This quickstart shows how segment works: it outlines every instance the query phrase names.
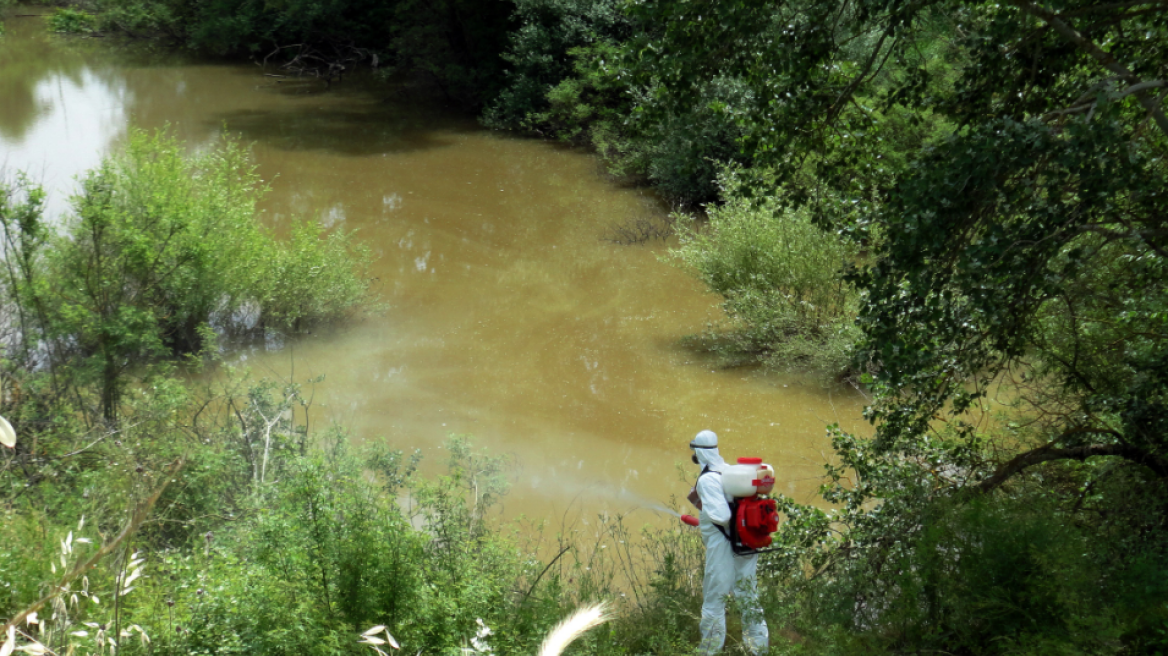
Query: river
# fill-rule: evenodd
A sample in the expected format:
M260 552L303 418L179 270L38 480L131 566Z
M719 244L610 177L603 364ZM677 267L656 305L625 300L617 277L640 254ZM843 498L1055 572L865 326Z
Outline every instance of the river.
M450 434L472 435L476 446L513 455L515 481L506 514L556 520L565 513L632 512L686 493L678 467L689 470L687 442L701 428L719 432L724 456L759 455L775 466L779 490L803 502L813 501L830 448L824 427L832 422L862 432L862 398L852 390L746 368L719 368L708 357L683 347L680 339L722 319L718 299L685 273L658 260L668 244L618 245L604 239L616 225L642 217L661 217L668 209L649 191L620 185L586 152L483 130L471 117L382 82L352 78L331 87L266 77L256 64L196 61L167 51L124 47L112 39L62 37L46 33L43 18L28 16L8 19L0 45L0 162L9 178L20 169L50 189L49 213L63 216L76 178L123 142L130 127L167 128L193 148L207 147L227 132L251 145L260 174L270 185L260 220L280 232L293 216L311 217L329 228L352 230L375 252L374 275L387 309L345 327L228 354L228 360L249 366L254 376L326 376L314 389L312 423L342 425L357 442L381 441L405 450L420 449L431 472L444 460L441 446Z

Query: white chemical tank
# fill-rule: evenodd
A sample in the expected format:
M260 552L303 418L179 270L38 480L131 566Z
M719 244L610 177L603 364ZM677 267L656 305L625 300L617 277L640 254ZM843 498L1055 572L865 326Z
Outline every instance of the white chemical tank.
M725 492L733 498L743 498L755 496L761 494L769 494L773 489L775 480L773 468L763 462L761 458L742 457L738 459L737 464L727 467L722 474L722 479Z

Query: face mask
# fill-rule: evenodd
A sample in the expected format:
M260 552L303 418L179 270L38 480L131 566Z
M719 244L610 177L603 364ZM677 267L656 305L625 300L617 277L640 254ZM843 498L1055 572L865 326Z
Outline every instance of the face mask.
M696 464L700 464L696 456L695 452L691 457L693 463Z

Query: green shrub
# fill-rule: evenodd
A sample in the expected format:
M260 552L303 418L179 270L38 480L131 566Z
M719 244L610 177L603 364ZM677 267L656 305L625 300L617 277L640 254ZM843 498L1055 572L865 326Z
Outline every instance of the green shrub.
M518 125L527 132L595 149L612 175L628 179L645 179L648 166L647 149L640 138L636 122L632 119L636 105L627 83L620 78L620 45L607 41L599 41L594 44L571 49L567 53L575 72L547 89L543 110L526 113Z
M49 16L48 23L49 29L54 32L74 34L92 32L97 24L94 16L81 10L69 7L59 7Z
M0 616L11 617L39 594L41 585L55 574L51 569L55 560L50 541L44 539L46 526L51 525L51 519L43 513L31 509L19 512L11 508L0 508L0 542L4 547L0 552Z
M177 41L181 41L190 25L193 6L184 5L180 0L91 0L97 27L104 31L118 32L135 36L165 36Z
M349 455L343 445L348 436L338 435L332 448L288 455L278 480L257 488L237 520L226 525L201 549L167 554L163 566L166 576L147 583L146 599L129 612L155 636L154 649L162 653L335 654L353 652L359 633L376 624L385 624L402 645L432 653L458 653L481 617L503 639L529 648L536 635L511 629L524 615L511 612L516 581L527 571L528 559L484 516L492 497L464 498L462 494L479 482L482 491L494 487L476 466L500 461L474 455L465 441L452 441L451 474L429 482L413 481L399 454L382 453L369 462ZM387 478L370 479L366 474L368 463ZM399 502L401 493L416 494L413 505Z
M1046 501L1024 495L960 504L942 500L920 509L923 522L908 532L865 546L866 557L845 560L818 581L795 583L804 589L791 623L808 639L808 653L894 653L935 651L992 654L1038 654L1143 653L1158 641L1157 633L1168 619L1168 588L1161 583L1166 572L1163 560L1146 553L1122 556L1091 528L1067 520Z
M802 637L798 645L788 645L784 653L816 654L945 653L1011 654L1143 654L1162 647L1168 604L1163 546L1166 535L1161 510L1168 499L1168 487L1161 478L1143 467L1107 459L1045 463L987 494L976 487L998 469L990 457L1004 443L1028 443L1041 428L1001 422L992 433L972 433L952 422L891 453L878 442L831 429L837 462L826 466L827 482L820 491L833 510L826 511L779 497L785 520L774 538L779 551L764 556L759 568L766 580L768 615Z
M493 508L507 488L508 460L476 451L464 437L450 440L448 474L424 480L414 475L418 457L381 449L361 457L349 453L343 432L304 442L293 426L276 426L266 479L256 472L264 442L247 437L250 414L280 416L297 388L264 381L238 389L232 383L209 399L189 400L171 411L156 403L157 415L175 418L181 407L221 405L226 412L208 412L192 426L186 416L166 426L131 404L123 421L129 426L143 420L143 431L119 433L122 443L103 442L86 478L61 478L64 489L72 480L74 505L51 502L40 485L18 499L7 495L0 526L0 568L5 594L0 603L10 617L40 595L43 584L58 577L58 554L68 537L110 536L121 529L127 505L151 489L150 474L164 454L182 451L189 459L127 550L117 550L76 583L99 600L61 598L68 612L42 613L49 629L41 638L51 650L96 651L98 636L113 636L117 625L129 631L117 651L130 654L338 655L360 653L359 633L383 623L407 651L459 655L484 624L493 630L486 643L497 653L533 653L552 626L582 602L610 600L620 617L579 641L574 654L675 653L691 648L696 639L702 551L697 533L680 525L634 535L626 517L598 517L594 542L567 534L554 536L565 549L550 562L536 556L547 537L542 526L502 524ZM146 556L144 574L115 602L111 589L133 550ZM102 466L126 458L145 463L145 474L132 467ZM76 546L70 564L97 546ZM88 517L82 532L76 519L83 509ZM183 430L198 430L198 439L183 439ZM138 627L151 639L140 640Z
M315 324L334 322L350 317L355 311L369 303L369 281L363 274L370 260L369 248L353 241L352 234L338 231L327 235L317 222L298 222L293 227L289 240L275 243L271 246L262 275L252 289L262 313L261 324L267 327L296 330Z
M854 256L853 248L839 236L816 227L805 210L784 208L776 197L748 198L743 194L739 175L728 172L722 179L726 201L723 206L707 206L708 224L702 228L692 216L679 222L680 245L670 251L670 260L689 270L724 299L722 304L733 325L719 337L707 338L707 343L718 349L749 354L778 368L811 370L837 376L847 369L850 345L854 342L855 291L843 278L842 272Z
M653 104L652 95L632 89L623 73L621 44L599 38L589 45L569 48L562 59L571 63L571 70L553 84L544 85L545 94L540 102L526 102L527 113L520 117L510 116L512 97L521 88L512 86L485 115L484 122L491 127L519 130L593 148L601 156L612 175L649 182L671 202L686 205L715 201L718 196L717 172L728 164L748 164L739 144L741 133L729 108L748 102L743 86L731 80L720 80L708 85L684 113L656 113L651 121L639 117Z

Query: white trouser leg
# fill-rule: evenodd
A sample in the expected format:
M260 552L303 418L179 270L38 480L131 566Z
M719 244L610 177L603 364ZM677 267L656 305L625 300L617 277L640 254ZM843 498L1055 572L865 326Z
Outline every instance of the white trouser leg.
M742 616L743 640L748 650L753 654L765 654L769 646L769 633L758 597L756 572L758 555L733 558L735 569L735 599Z
M733 590L736 574L733 552L728 540L715 529L712 533L703 529L703 540L706 550L705 569L703 583L703 603L700 622L701 641L698 652L701 656L712 656L720 651L724 643L726 635L725 614L726 598Z

